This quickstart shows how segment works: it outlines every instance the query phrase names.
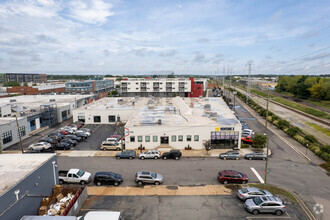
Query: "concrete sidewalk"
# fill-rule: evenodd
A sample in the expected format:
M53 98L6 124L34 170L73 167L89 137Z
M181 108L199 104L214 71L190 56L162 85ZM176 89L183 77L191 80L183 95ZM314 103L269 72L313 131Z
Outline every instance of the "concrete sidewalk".
M135 186L137 187L116 187L112 186L106 187L88 186L87 191L88 195L99 195L106 196L104 195L113 196L148 196L152 195L165 196L173 195L171 196L196 195L229 195L233 194L232 189L228 188L223 185L216 185L194 186L171 186L161 185L157 186L151 185L147 185L142 187Z

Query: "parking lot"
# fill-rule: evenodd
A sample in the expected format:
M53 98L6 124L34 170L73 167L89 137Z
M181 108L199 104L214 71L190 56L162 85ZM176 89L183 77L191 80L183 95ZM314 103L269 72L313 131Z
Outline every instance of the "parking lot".
M297 206L288 201L285 201L288 212L280 216L278 216L271 214L260 214L256 216L247 212L244 206L244 202L240 201L235 195L213 195L211 196L89 196L82 209L79 215L84 214L88 211L104 210L113 211L119 211L123 212L125 219L151 219L155 220L160 219L169 219L192 220L196 219L200 220L225 219L306 219L306 218L301 209Z

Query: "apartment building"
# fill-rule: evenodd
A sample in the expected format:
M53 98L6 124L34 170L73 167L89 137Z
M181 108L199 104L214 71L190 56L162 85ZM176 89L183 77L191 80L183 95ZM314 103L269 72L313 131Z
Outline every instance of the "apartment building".
M95 78L97 79L93 79L86 81L77 81L67 82L65 83L66 91L66 92L73 93L101 93L111 91L114 87L114 81L113 79L105 80L102 78Z
M144 97L152 96L159 97L173 97L177 96L184 97L194 97L205 96L207 87L207 79L196 79L192 77L188 78L134 78L124 79L121 83L121 97L133 97L137 96Z
M47 74L41 74L23 73L1 73L0 76L0 83L2 83L14 81L21 83L26 83L24 82L30 83L28 82L37 83L46 83L47 81Z

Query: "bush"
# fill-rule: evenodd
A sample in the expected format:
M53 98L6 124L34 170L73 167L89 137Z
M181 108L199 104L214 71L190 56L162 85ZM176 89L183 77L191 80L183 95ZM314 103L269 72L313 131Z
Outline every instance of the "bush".
M330 145L326 145L328 146L322 146L321 149L323 152L328 152L326 153L330 154Z
M295 141L296 140L301 144L305 146L306 146L307 142L308 143L305 139L304 137L299 134L296 134L294 137Z
M285 132L292 137L293 137L300 132L302 131L297 127L293 126L295 127L291 127Z
M263 135L259 134L256 134L254 138L253 139L252 147L257 148L264 148L267 141L267 137Z
M243 144L242 142L241 147L242 148L248 148L251 147L247 144Z
M290 123L288 121L279 119L277 125L279 128L283 130L286 126L286 128L290 127Z
M324 152L320 155L322 156L320 157L326 161L328 161L330 158L330 154L326 153L328 152Z
M311 143L316 143L317 141L317 139L312 135L305 135L305 139Z

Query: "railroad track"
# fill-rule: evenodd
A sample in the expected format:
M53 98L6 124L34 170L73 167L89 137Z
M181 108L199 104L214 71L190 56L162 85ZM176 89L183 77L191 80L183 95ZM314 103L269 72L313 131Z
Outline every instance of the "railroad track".
M303 112L292 108L282 104L269 99L269 103L270 102L274 104L278 105L289 110L297 113L304 116L305 117L312 119L320 123L321 123L330 127L330 122L328 120L324 120L319 118ZM251 93L255 96L263 99L265 100L267 99L263 97L254 93ZM245 95L245 91L243 91L240 89L239 88L240 92L244 92Z

